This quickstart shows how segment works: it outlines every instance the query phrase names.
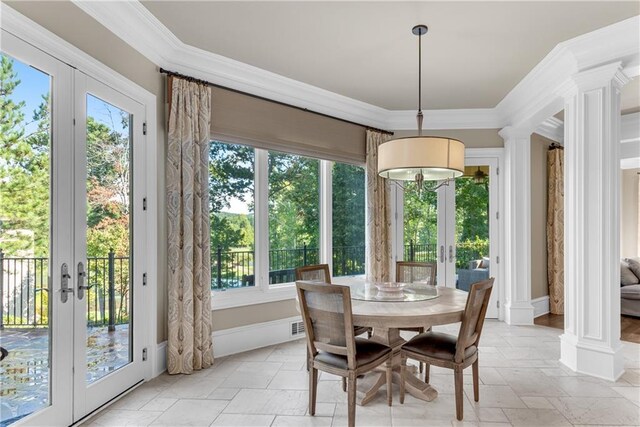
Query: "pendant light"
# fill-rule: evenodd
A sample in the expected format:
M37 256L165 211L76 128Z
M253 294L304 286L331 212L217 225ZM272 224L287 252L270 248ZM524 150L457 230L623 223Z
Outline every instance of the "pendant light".
M483 170L482 171L479 165L478 168L476 172L474 173L473 177L474 183L479 184L483 184L487 175Z
M452 179L462 176L464 172L464 144L459 140L446 137L422 136L423 114L421 108L421 40L423 35L427 33L428 29L426 25L413 26L412 33L418 37L418 72L419 76L418 87L418 111L417 116L418 136L397 138L381 144L378 149L378 174L387 179L407 181L415 181L420 191L423 181L442 181L446 183Z

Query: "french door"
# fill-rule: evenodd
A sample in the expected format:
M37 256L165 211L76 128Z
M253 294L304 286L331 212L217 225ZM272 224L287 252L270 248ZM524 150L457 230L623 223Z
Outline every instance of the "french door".
M399 191L396 204L398 212L396 224L396 235L400 237L396 249L397 259L421 262L437 262L437 284L468 292L471 284L490 277L495 277L496 281L487 313L488 318L498 318L499 276L497 266L499 262L498 205L499 190L498 181L498 159L491 157L466 157L464 176L439 187L435 190L429 189L429 183L419 192L413 183L408 183Z
M3 135L0 144L0 345L9 353L0 364L1 383L0 424L70 425L143 379L141 287L145 261L140 248L146 238L141 223L144 166L142 153L144 106L46 54L3 30L1 91Z

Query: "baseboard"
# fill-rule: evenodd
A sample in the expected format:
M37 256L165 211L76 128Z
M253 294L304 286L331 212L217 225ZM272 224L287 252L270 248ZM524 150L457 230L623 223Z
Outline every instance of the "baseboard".
M532 300L531 303L534 308L534 318L550 313L550 308L549 295L541 297Z
M161 374L166 371L167 367L166 360L166 352L167 340L157 344L156 351L155 364L153 374L153 378Z
M213 332L213 348L215 357L220 357L243 352L267 346L295 340L302 338L304 334L291 335L291 322L298 322L302 320L300 316L296 316L283 319L237 327Z

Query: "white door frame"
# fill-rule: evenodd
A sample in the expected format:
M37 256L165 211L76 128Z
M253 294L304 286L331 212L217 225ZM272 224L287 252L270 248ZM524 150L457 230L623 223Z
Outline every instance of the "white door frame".
M74 297L75 304L74 325L74 422L78 420L137 383L144 379L142 350L147 341L145 335L143 284L143 274L146 270L145 251L146 232L144 222L143 200L145 193L144 168L145 142L143 132L145 117L143 105L75 69L74 77L75 97L75 158L74 165L75 203L74 276L76 291ZM130 181L132 190L130 212L131 246L130 250L131 258L130 292L133 293L133 303L130 307L129 334L133 336L131 351L133 361L87 386L86 380L87 362L86 358L87 304L86 296L83 300L78 299L78 278L76 265L81 261L87 269L87 227L86 223L87 209L86 189L87 175L87 127L87 93L92 95L133 115L130 132L132 139L130 146L132 153Z
M73 219L72 214L72 193L63 189L72 187L73 171L73 140L71 116L72 108L72 70L68 66L3 30L1 34L2 38L2 51L13 58L49 74L51 78L51 102L52 108L51 125L52 129L50 152L50 214L49 296L50 312L50 356L51 364L49 373L50 389L50 406L21 419L19 424L32 425L70 424L73 397L72 388L72 358L68 357L69 349L73 347L73 336L69 329L73 320L74 294L69 294L66 302L62 303L60 298L61 276L61 267L64 262L71 268L73 259L72 246Z
M491 273L496 279L490 303L493 308L493 317L504 320L504 308L500 301L504 301L504 287L501 280L504 276L504 266L502 252L504 245L504 221L499 220L503 207L502 191L504 187L503 169L503 148L471 148L465 150L465 165L469 166L484 165L490 165L490 255L492 266ZM442 186L438 191L438 251L437 255L438 271L438 283L451 287L455 287L455 280L447 280L447 277L455 277L455 264L449 262L449 246L451 244L455 260L455 246L453 241L450 242L446 239L452 239L455 234L455 185ZM392 195L391 200L395 200L392 210L394 219L393 233L394 237L393 254L394 261L402 260L404 252L404 223L403 219L404 193L402 188L398 185L392 185ZM444 247L445 253L443 262L440 254L442 242L446 243ZM445 225L440 227L444 220Z

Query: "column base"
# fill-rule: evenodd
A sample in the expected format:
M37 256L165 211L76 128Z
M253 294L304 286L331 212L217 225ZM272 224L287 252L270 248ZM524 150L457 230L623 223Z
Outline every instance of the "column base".
M574 335L569 334L565 332L560 338L561 344L561 355L560 362L576 372L600 378L611 381L616 381L624 372L624 367L623 346L618 340L616 348L608 347L585 340L581 340Z
M505 322L510 325L534 325L534 308L530 302L515 302L513 303L507 303L505 307Z

